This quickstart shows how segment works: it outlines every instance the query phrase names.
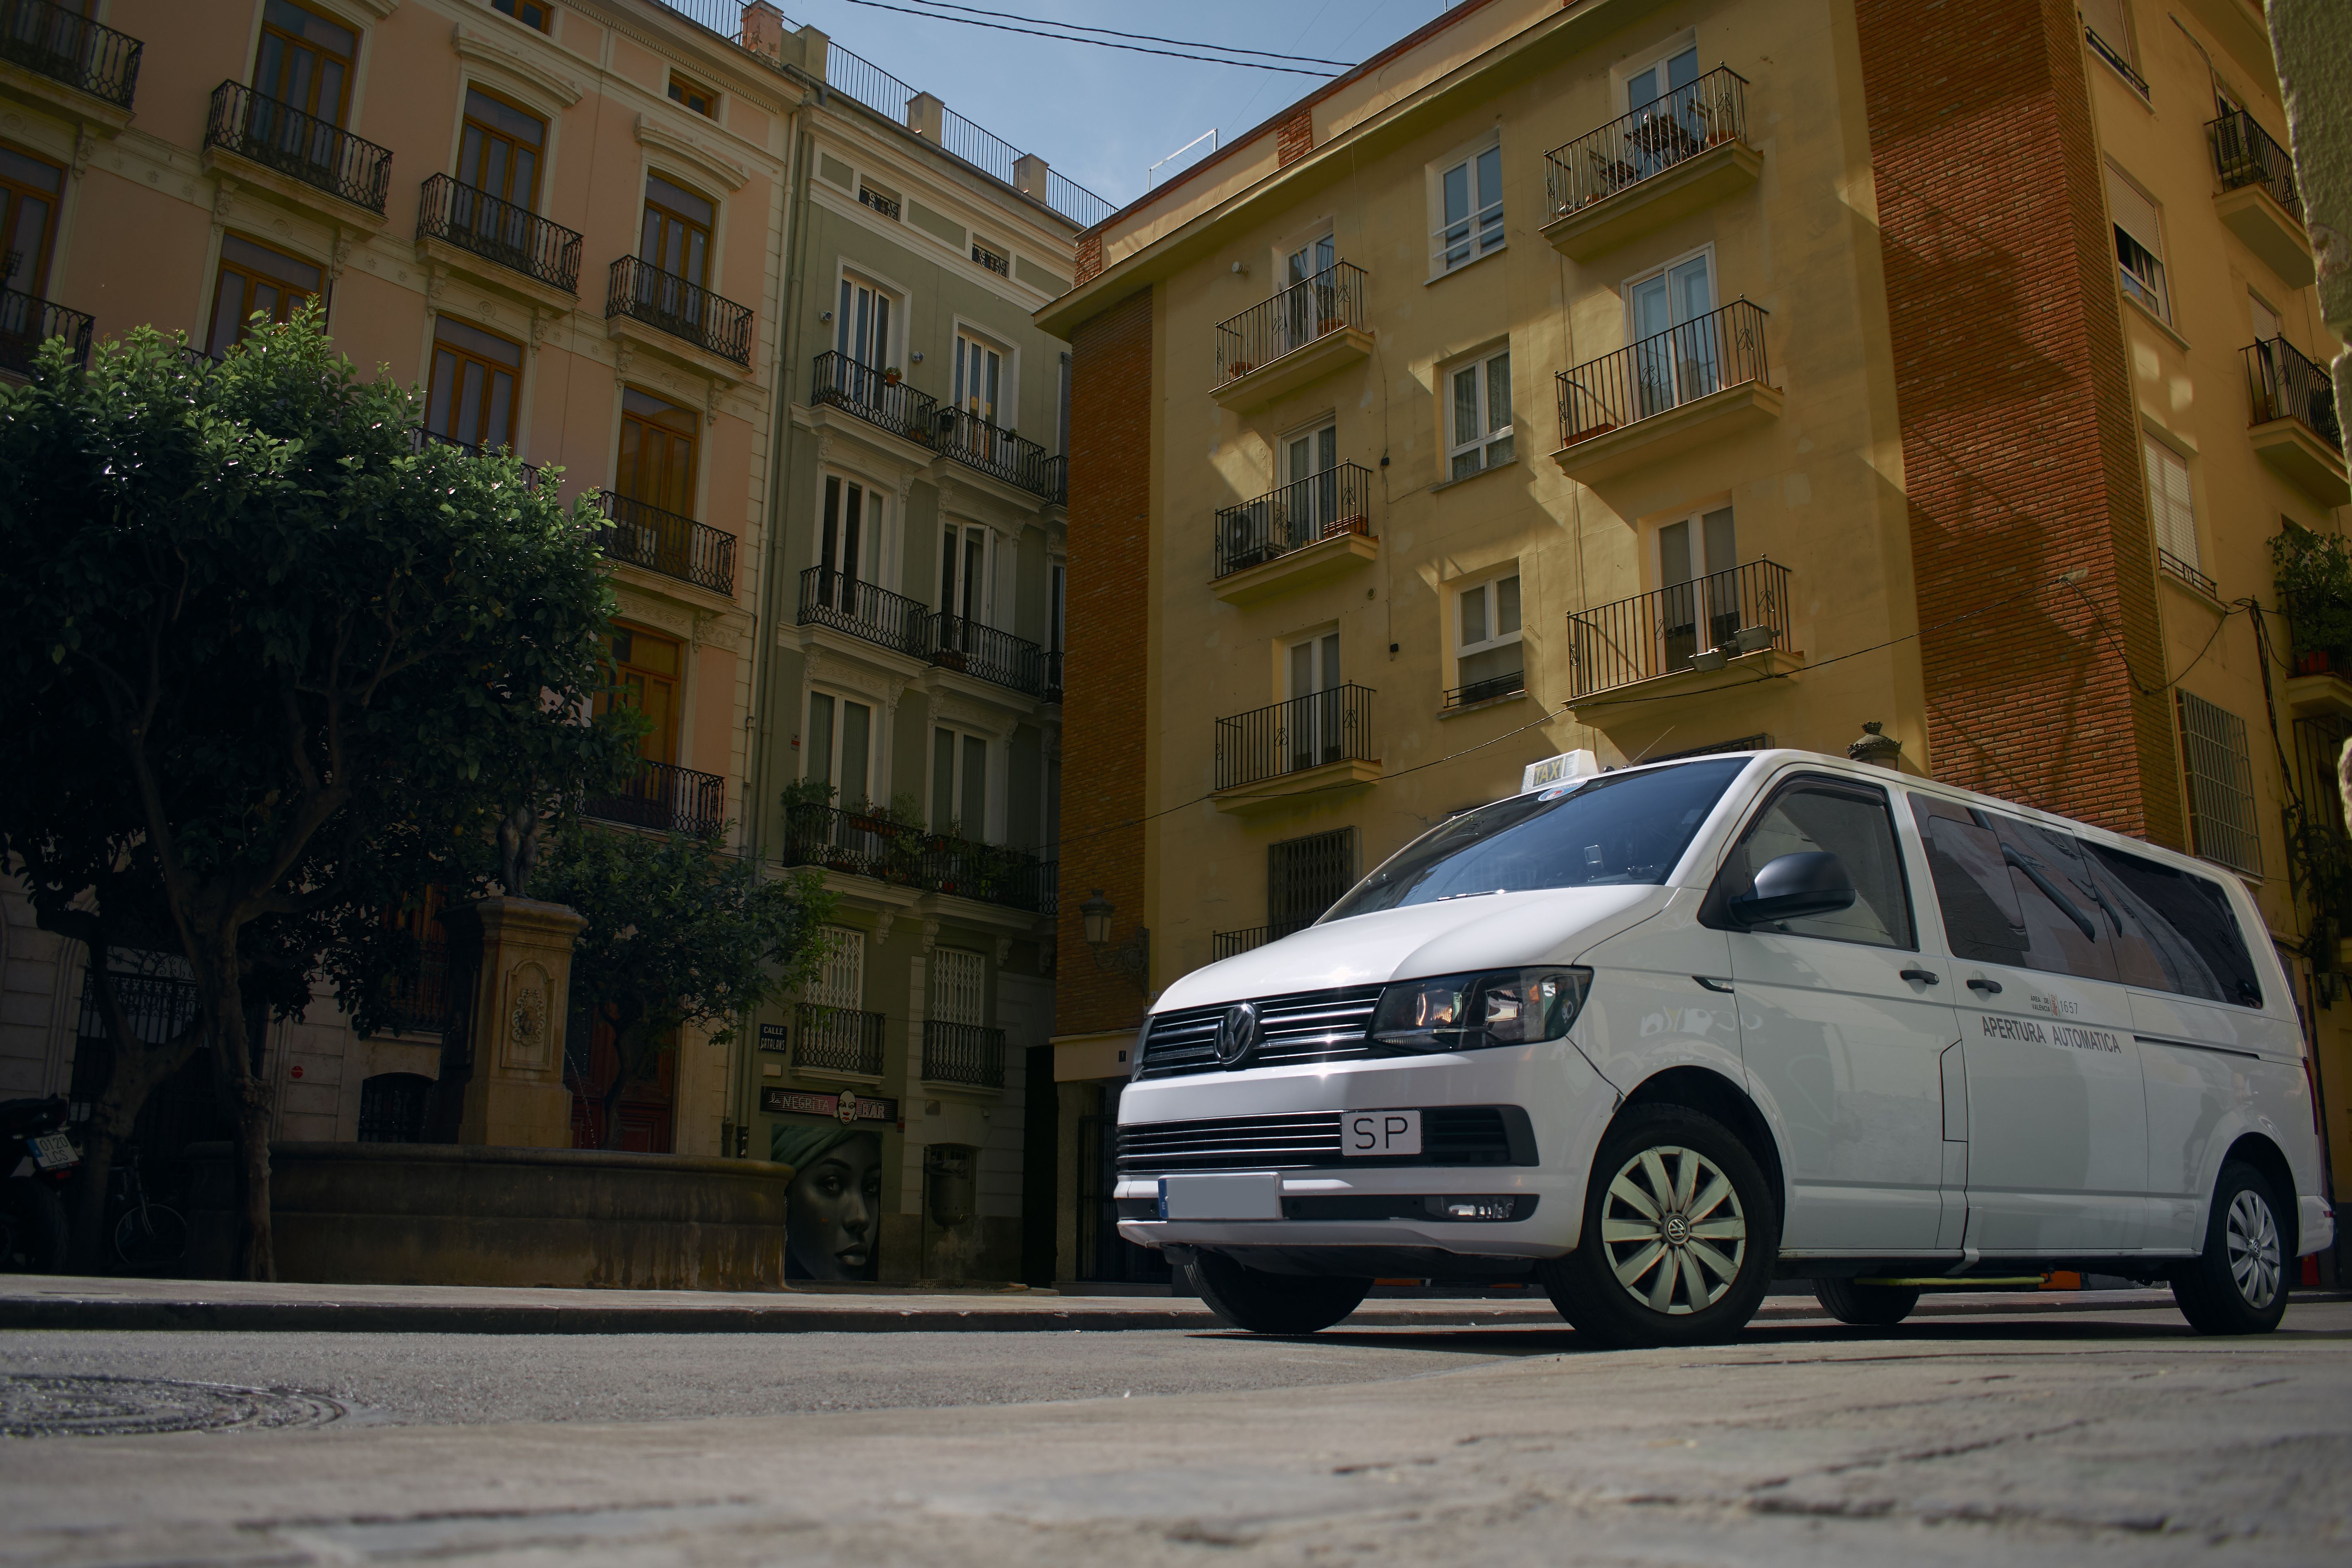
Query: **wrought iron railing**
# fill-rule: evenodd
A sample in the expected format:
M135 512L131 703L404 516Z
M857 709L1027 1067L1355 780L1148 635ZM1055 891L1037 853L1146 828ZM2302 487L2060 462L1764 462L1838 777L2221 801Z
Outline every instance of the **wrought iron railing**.
M1350 463L1290 483L1250 500L1220 510L1214 517L1215 576L1219 578L1254 567L1318 542L1346 534L1368 534L1372 474L1361 466Z
M1001 427L973 413L947 405L884 372L831 350L815 357L811 403L838 406L969 467L992 475L1055 503L1066 501L1066 458L1048 454L1041 445Z
M2306 357L2280 337L2255 342L2243 351L2252 405L2251 425L2260 425L2279 419L2294 419L2339 453L2344 450L2343 436L2336 411L2333 383L2327 367Z
M1789 568L1766 559L1568 616L1570 694L1579 698L1691 668L1695 655L1712 649L1759 651L1767 647L1785 650L1790 647ZM1735 640L1742 631L1769 630L1750 649Z
M2241 109L2221 116L2209 123L2207 129L2216 171L2226 191L2262 184L2278 204L2301 222L2304 213L2292 155L2278 144L2247 110Z
M702 286L648 264L634 255L618 258L609 270L606 319L625 315L748 369L751 363L752 310L720 297Z
M1343 329L1364 329L1367 320L1368 274L1356 266L1340 260L1303 280L1286 286L1269 298L1217 325L1217 385L1227 384L1294 350Z
M1213 931L1212 935L1213 961L1218 961L1254 950L1274 940L1272 926L1262 926L1234 931Z
M416 238L443 241L553 288L576 294L583 242L582 235L532 214L529 210L437 173L423 183L419 208Z
M1444 694L1443 707L1449 709L1462 708L1523 692L1526 689L1525 672L1523 668L1466 683Z
M1721 67L1546 154L1547 195L1552 216L1564 216L1604 200L1716 147L1747 141L1746 80L1727 67Z
M1061 650L1047 650L1045 656L1045 686L1040 697L1045 701L1058 703L1064 700L1064 684L1065 652Z
M1350 684L1295 698L1215 721L1215 788L1222 790L1247 785L1346 760L1374 761L1371 711L1373 690Z
M1557 375L1562 447L1567 447L1738 384L1769 380L1764 323L1767 312L1743 299Z
M590 799L583 809L593 819L664 831L699 834L723 828L725 784L723 777L655 761L639 761L632 776L617 793Z
M1001 427L972 412L941 405L934 412L934 446L942 455L1055 502L1066 500L1063 464L1038 443Z
M392 153L322 120L234 81L223 81L212 94L205 145L228 152L381 216L385 211Z
M149 1045L163 1045L179 1037L194 1019L202 1003L194 980L163 973L129 973L117 971L111 976L115 997L131 1037ZM78 1028L79 1037L87 1040L110 1040L102 1012L97 1002L95 973L86 970Z
M65 337L70 345L74 361L79 367L87 368L94 322L91 317L15 289L0 289L0 371L28 376L40 346L52 337Z
M935 612L929 617L929 658L932 663L1035 697L1044 691L1045 651L1035 643L964 617Z
M923 1080L1001 1089L1004 1082L1005 1033L1002 1028L933 1020L925 1020L921 1075Z
M1055 910L1055 863L1024 851L925 829L896 819L876 807L796 805L786 807L786 864L815 868L1045 914Z
M601 492L604 512L613 524L604 542L605 553L614 559L649 569L731 597L734 591L735 539L722 531L607 489Z
M442 433L420 426L414 433L413 446L420 452L428 445L453 448L468 456L478 457L510 450L505 447L490 447L478 444L467 442ZM519 463L526 488L535 489L541 475L539 466L528 463Z
M2219 599L2218 585L2215 580L2197 567L2159 546L2157 552L2160 569L2203 593L2210 598Z
M865 364L836 352L829 351L815 357L811 404L839 406L879 426L928 446L935 435L937 401L887 373Z
M796 1005L793 1060L796 1068L877 1078L883 1073L885 1015L803 1002Z
M924 604L822 566L807 568L801 574L797 624L827 626L878 646L922 658L928 645L929 609Z
M0 58L126 110L131 107L143 46L141 41L90 20L48 0L0 0Z
M2104 59L2124 78L2143 100L2149 97L2149 84L2128 58L2123 47L2107 40L2094 28L2085 25L2085 39L2090 48Z

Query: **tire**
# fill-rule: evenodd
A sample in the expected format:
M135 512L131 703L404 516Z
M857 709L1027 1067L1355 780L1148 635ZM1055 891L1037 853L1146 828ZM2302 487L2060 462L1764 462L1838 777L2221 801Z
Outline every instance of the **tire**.
M1759 1310L1775 1270L1780 1233L1777 1200L1746 1145L1721 1123L1694 1110L1663 1105L1636 1108L1620 1119L1602 1141L1586 1194L1581 1242L1574 1252L1539 1266L1538 1274L1559 1313L1580 1333L1608 1347L1631 1348L1720 1343L1735 1337Z
M1202 1252L1190 1268L1201 1297L1217 1316L1234 1327L1255 1334L1309 1335L1336 1324L1354 1311L1370 1289L1371 1279L1278 1275L1250 1268L1221 1254Z
M111 1237L115 1256L124 1267L135 1269L158 1267L178 1261L184 1255L188 1233L185 1221L175 1210L152 1203L125 1212L116 1225Z
M1860 1284L1850 1279L1823 1279L1813 1283L1817 1300L1832 1316L1847 1324L1863 1327L1885 1327L1899 1323L1914 1310L1922 1292L1916 1288Z
M0 1178L0 1272L58 1273L64 1270L68 1254L68 1229L62 1205L47 1183L31 1177Z
M2278 1201L2269 1180L2253 1166L2233 1160L2225 1163L2218 1180L2202 1256L2175 1271L2171 1283L2177 1305L2193 1328L2206 1334L2264 1334L2275 1329L2284 1316L2287 1297L2287 1246L2278 1221Z

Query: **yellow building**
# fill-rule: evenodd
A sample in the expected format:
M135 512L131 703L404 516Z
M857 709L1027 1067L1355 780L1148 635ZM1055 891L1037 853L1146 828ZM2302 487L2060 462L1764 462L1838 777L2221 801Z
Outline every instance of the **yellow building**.
M2337 1162L2352 1156L2350 1009L2303 957L2315 928L2288 840L2301 757L2333 755L2352 700L2324 654L2296 660L2272 581L2282 521L2334 534L2348 493L2323 367L2337 348L2321 325L2266 33L2251 0L2003 0L1937 10L1885 0L1469 0L1080 237L1077 286L1036 318L1072 346L1068 644L1056 1058L1064 1118L1062 1273L1108 1279L1145 1265L1108 1226L1108 1140L1129 1043L1150 995L1178 975L1311 921L1360 874L1449 813L1517 790L1528 763L1588 747L1606 763L1766 743L1846 751L2195 850L2249 879L2305 994Z

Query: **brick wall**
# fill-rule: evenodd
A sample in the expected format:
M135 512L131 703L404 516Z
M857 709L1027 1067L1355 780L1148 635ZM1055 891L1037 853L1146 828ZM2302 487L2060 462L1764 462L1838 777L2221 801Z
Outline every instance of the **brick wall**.
M2184 835L2171 720L2163 683L2151 545L2097 153L2073 0L1856 0L1917 595L1932 766L1937 777L2179 847ZM2079 591L2055 580L2081 569Z
M1084 942L1079 907L1097 887L1117 908L1111 940L1122 943L1144 922L1146 891L1143 861L1149 664L1149 594L1152 381L1152 297L1147 289L1105 309L1076 330L1072 337L1063 780L1055 1033L1066 1035L1136 1026L1144 1010L1145 993L1127 975L1101 971Z

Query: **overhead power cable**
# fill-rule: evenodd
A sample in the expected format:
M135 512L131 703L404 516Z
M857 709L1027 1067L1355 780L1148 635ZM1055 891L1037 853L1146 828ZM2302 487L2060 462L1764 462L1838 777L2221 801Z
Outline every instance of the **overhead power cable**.
M849 4L906 15L1068 42L1139 53L1281 73L1305 75L1323 80L1337 73L1332 71L1272 64L1123 43L1000 23L945 15L938 11L886 4L881 0L846 0Z
M1272 51L1263 51L1217 44L1179 40L1045 18L1037 18L951 4L950 0L918 0L920 5L942 10L961 12L1009 22L1019 22L1182 47L1252 56L1298 64L1326 65L1352 69L1357 62L1334 60Z

